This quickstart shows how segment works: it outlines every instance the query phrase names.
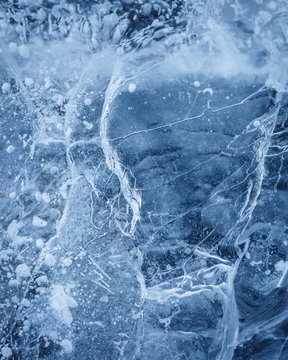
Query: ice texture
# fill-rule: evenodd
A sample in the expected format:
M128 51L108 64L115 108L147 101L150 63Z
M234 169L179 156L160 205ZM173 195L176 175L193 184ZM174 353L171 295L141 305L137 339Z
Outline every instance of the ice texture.
M0 358L19 360L83 360L284 360L288 359L288 141L288 0L242 0L130 0L100 1L17 0L0 2L0 199L1 214L0 229Z

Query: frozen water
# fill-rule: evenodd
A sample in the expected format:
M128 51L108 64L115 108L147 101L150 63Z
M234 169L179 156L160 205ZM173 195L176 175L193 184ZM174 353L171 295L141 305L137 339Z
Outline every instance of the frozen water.
M18 277L23 278L21 277L25 278L30 276L30 271L29 267L25 264L21 264L16 267L15 272L17 276Z
M288 167L288 104L287 100L288 32L287 1L242 0L97 1L21 0L2 2L0 6L0 119L1 170L0 317L0 357L4 359L166 360L286 360L288 356L288 258Z

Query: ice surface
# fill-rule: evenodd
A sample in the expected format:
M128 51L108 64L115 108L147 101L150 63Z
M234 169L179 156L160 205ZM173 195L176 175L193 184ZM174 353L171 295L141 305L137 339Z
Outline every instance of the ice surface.
M0 357L4 359L170 360L284 360L288 358L288 258L287 130L288 106L287 97L288 1L243 0L95 1L21 0L2 2L0 6L0 172L1 215L0 272Z

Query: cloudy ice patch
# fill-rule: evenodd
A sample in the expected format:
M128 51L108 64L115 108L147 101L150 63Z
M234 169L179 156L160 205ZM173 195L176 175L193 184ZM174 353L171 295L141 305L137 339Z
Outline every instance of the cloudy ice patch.
M18 278L25 278L29 277L31 273L30 272L30 268L25 264L21 264L17 266L15 271Z
M62 340L60 344L62 347L65 353L68 354L72 353L73 349L73 347L72 343L69 339L65 339L63 340Z
M77 307L77 303L72 296L68 295L65 291L62 285L54 285L52 288L51 295L49 300L50 306L54 311L58 319L63 323L68 326L70 326L73 320L72 314L70 310L71 309Z
M32 223L35 227L39 227L41 228L46 226L47 225L47 221L40 218L41 217L35 216L34 215Z

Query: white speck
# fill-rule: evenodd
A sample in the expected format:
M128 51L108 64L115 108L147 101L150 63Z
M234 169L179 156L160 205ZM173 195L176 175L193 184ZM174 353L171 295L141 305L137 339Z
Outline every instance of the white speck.
M91 130L93 128L93 124L89 122L85 121L83 121L83 123L88 130Z
M39 284L47 283L48 280L46 276L44 274L43 276L39 276L36 281L37 281L38 285Z
M13 296L11 299L12 303L18 304L19 302L19 298L17 296Z
M62 343L60 343L65 353L68 354L72 352L73 351L73 347L71 341L67 339L65 339L60 342Z
M34 216L33 219L32 224L36 227L45 227L47 225L47 221L44 220L37 216Z
M15 192L11 192L9 195L10 198L12 199L16 197L16 193Z
M25 320L23 323L24 327L23 325L23 331L26 332L29 330L30 326L30 321L29 320Z
M105 295L99 299L101 300L99 301L104 302L108 302L109 300L108 296L106 295Z
M54 99L56 102L58 106L62 106L64 103L64 97L61 95L56 95L54 98Z
M16 43L12 42L9 43L9 48L12 53L16 53L18 48Z
M48 193L44 192L42 195L42 199L47 203L51 202L50 201L50 197Z
M288 262L283 262L285 261L282 260L278 261L275 265L275 267L276 271L283 272L286 270Z
M12 153L14 150L15 149L14 146L10 145L9 145L6 150L8 154L9 153Z
M42 199L42 194L38 191L35 192L35 197L37 201L41 201Z
M20 277L25 278L30 276L30 271L29 267L25 264L21 264L19 265L18 265L16 269L16 273L17 277L22 278Z
M63 261L63 266L68 267L72 264L72 262L71 258L65 258Z
M213 90L210 88L206 88L203 90L203 94L210 93L208 94L213 95Z
M13 220L9 225L7 229L7 232L12 241L12 245L16 247L17 246L22 245L22 244L27 242L30 241L30 238L26 237L19 236L18 233L23 224L20 222L15 221L17 220Z
M261 123L260 122L259 120L254 120L253 124L255 127L259 127Z
M28 87L32 86L34 82L32 78L28 77L26 77L24 81L24 84Z
M56 262L56 261L55 257L51 254L47 254L45 257L44 261L47 266L51 267L55 266Z
M50 304L51 308L55 310L60 320L65 324L69 326L72 322L72 315L70 311L69 312L69 308L73 308L77 306L77 302L70 296L66 294L62 286L60 285L55 285L52 289L52 294L50 298Z
M134 83L130 83L128 87L128 91L131 93L134 93L136 89L136 85Z
M10 287L16 287L20 285L19 281L16 279L11 279L8 284L9 284Z
M53 175L57 175L59 171L57 167L55 166L51 166L50 170L50 174Z
M52 85L51 81L49 77L48 77L46 78L45 79L45 86L44 84L45 89L49 89Z
M68 185L69 184L65 183L64 184L63 183L59 189L59 191L61 195L64 198L62 199L66 199L68 196Z
M194 81L193 85L195 85L193 86L197 88L200 87L200 82L198 81Z
M29 307L30 305L30 301L27 299L23 299L21 302L22 305L26 307Z
M73 320L73 318L71 313L69 309L67 309L69 308L65 309L59 314L60 316L60 320L65 324L69 326L70 326Z
M50 298L50 304L53 309L57 311L61 311L69 307L68 306L66 299L66 295L62 286L60 285L55 285L52 291L52 295Z
M190 255L192 253L192 249L188 247L184 249L184 254L186 255Z
M142 6L142 12L144 16L149 16L151 12L152 8L152 5L149 3L144 3Z
M1 353L4 359L7 358L11 357L12 355L12 351L10 347L6 346L4 346L3 348L2 346Z
M251 266L259 265L262 264L262 261L254 262L256 261L252 261L250 262Z
M30 52L27 46L25 45L22 45L18 46L18 52L21 57L25 58L29 58L30 56Z
M85 98L84 101L84 103L86 106L90 106L92 104L92 100L89 98Z
M45 245L44 244L43 240L39 238L39 239L36 240L36 246L37 248L41 248Z
M8 93L10 91L11 87L10 83L6 82L3 83L1 88L3 93Z

